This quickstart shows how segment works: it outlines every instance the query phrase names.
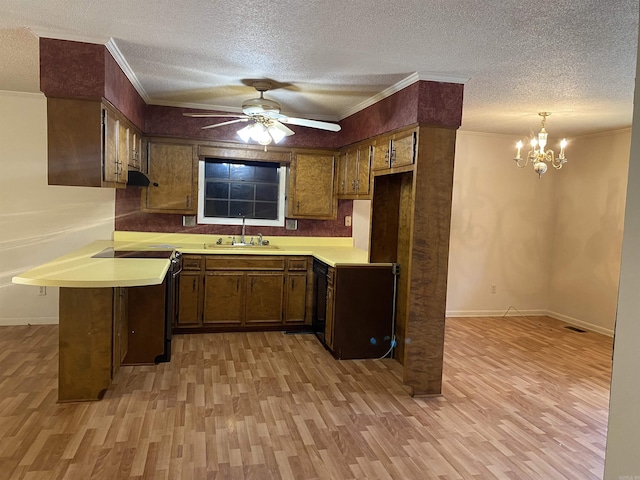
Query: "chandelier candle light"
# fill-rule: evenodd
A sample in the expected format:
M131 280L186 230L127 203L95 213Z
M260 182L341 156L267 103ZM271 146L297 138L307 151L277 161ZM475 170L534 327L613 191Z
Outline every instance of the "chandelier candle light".
M560 151L557 159L552 149L545 150L548 135L545 128L546 124L546 117L550 116L551 112L540 112L539 115L542 116L541 126L541 130L538 134L537 139L535 137L531 139L531 149L523 160L521 156L521 150L523 146L522 140L516 143L517 153L514 159L518 167L522 168L531 163L536 173L541 177L547 170L547 163L551 164L556 169L560 169L567 160L565 157L565 148L568 140L564 139L560 142Z

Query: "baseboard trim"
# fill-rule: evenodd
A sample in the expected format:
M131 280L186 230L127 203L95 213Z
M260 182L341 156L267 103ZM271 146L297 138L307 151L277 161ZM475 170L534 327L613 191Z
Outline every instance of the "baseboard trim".
M569 316L555 312L544 310L516 310L512 308L509 310L499 310L457 311L446 311L446 317L498 317L507 316L511 317L526 316L547 316L566 323L572 325L579 327L583 329L602 334L610 337L614 337L614 330L604 328L600 326L579 320ZM508 311L508 315L504 314Z
M58 317L18 317L14 318L9 317L5 318L0 318L0 326L6 326L29 325L51 325L60 323Z

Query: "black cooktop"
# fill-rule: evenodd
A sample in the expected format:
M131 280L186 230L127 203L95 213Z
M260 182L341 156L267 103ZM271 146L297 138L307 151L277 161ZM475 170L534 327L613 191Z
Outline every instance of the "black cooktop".
M165 259L169 259L173 254L173 250L115 250L112 248L108 248L92 256L92 258L142 258Z

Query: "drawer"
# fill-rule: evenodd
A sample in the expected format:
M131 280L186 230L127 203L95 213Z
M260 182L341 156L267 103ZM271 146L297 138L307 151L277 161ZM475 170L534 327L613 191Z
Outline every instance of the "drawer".
M202 266L202 256L183 255L182 260L182 268L185 270L200 270Z
M285 261L284 257L254 257L224 256L211 256L206 258L206 270L284 270L285 266Z
M295 270L306 271L308 267L308 262L307 258L289 258L288 261L288 270L290 271Z

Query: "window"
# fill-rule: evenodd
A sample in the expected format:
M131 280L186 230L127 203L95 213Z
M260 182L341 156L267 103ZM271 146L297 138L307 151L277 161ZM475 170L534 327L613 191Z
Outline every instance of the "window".
M199 191L198 222L216 224L239 224L244 216L248 225L273 226L284 226L284 214L286 167L276 163L237 161L207 158L199 163Z

